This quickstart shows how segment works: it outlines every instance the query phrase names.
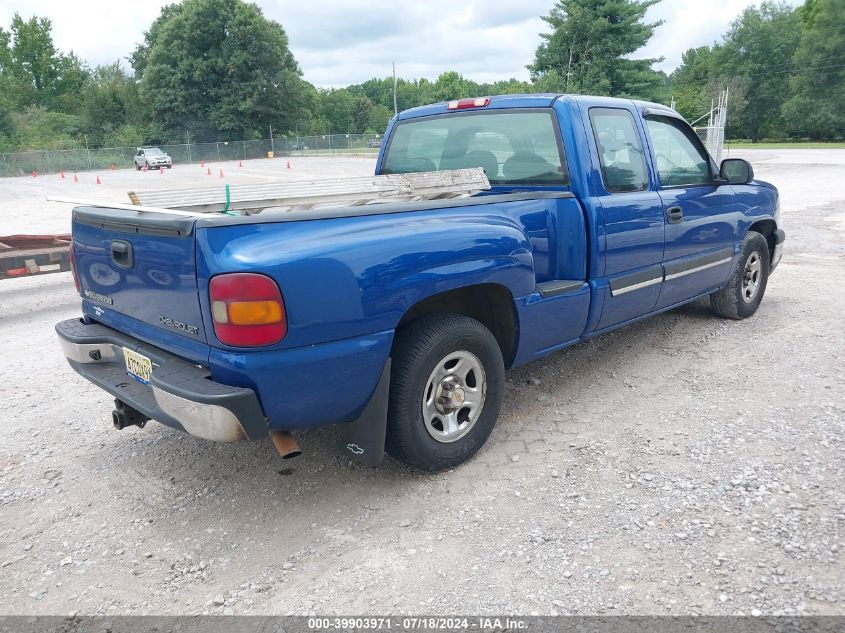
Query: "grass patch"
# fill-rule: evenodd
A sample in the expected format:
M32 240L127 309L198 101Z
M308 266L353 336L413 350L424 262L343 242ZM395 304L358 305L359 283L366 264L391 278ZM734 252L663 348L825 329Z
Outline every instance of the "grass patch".
M764 142L754 143L742 141L736 142L726 142L725 147L731 149L845 149L845 142Z

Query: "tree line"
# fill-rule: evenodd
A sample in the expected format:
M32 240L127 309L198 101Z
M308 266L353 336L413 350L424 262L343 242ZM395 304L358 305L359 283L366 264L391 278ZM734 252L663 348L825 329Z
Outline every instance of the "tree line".
M0 150L77 148L267 138L271 125L276 135L382 133L394 111L394 78L377 78L338 89L319 89L304 80L282 25L266 18L256 5L237 0L187 0L163 8L127 61L92 67L72 52L62 53L54 45L50 18L14 16L8 29L0 28ZM770 1L745 9L718 42L685 51L681 65L668 75L653 68L662 59L643 59L636 55L653 36L660 23L646 21L646 10L661 0L559 0L545 18L548 28L529 67L530 81L512 79L480 84L450 70L435 79L397 79L395 99L399 109L470 96L540 92L564 92L617 96L671 103L690 121L707 114L714 96L726 87L731 93L728 137L753 139L842 139L845 135L845 2L841 0L808 0L796 8Z

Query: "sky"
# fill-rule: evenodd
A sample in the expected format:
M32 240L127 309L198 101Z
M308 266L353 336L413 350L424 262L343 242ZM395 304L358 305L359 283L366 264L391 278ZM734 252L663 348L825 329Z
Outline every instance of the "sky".
M555 0L426 0L402 3L396 0L256 0L266 16L281 23L289 37L291 49L302 68L304 79L319 87L338 87L392 74L391 63L395 60L399 77L435 79L444 70L454 70L479 83L511 78L528 80L526 65L532 62L542 32L548 32L548 25L539 18L553 7ZM51 17L55 44L63 52L73 51L92 65L113 62L130 54L167 0L78 0L69 3L52 0L4 0L0 12L0 25L7 29L16 11L26 18L34 15ZM664 20L649 43L635 57L666 58L656 67L669 73L680 64L682 53L689 48L716 42L747 5L759 4L759 0L664 0L648 10L648 21ZM787 0L793 7L802 0Z

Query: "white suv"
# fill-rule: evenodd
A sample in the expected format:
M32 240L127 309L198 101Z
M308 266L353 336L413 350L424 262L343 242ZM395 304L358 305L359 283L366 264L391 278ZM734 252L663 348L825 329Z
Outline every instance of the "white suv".
M161 167L165 167L169 169L172 167L172 160L170 156L157 147L148 147L144 148L138 148L134 157L135 166L137 170L141 170L145 165L149 169L153 169Z

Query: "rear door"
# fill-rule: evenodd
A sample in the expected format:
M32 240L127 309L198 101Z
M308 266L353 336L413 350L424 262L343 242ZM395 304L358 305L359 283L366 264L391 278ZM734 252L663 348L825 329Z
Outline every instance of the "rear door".
M664 266L665 276L657 308L667 307L716 288L724 283L730 273L740 211L731 186L717 186L715 182L714 164L692 128L680 118L646 114L645 120L652 152L654 167L658 177L658 189L666 217Z
M81 208L73 211L73 244L76 268L84 301L84 310L87 315L99 322L158 346L192 349L199 358L205 348L206 336L200 311L195 261L195 243L191 220L162 218L140 219L131 212Z
M662 266L664 242L664 217L662 201L651 182L640 129L632 110L624 107L591 107L589 111L589 127L592 131L591 145L600 169L601 181L597 185L597 196L594 201L601 205L605 231L606 253L604 276L607 280L601 317L596 329L604 329L641 316L653 310L659 295L663 277Z

